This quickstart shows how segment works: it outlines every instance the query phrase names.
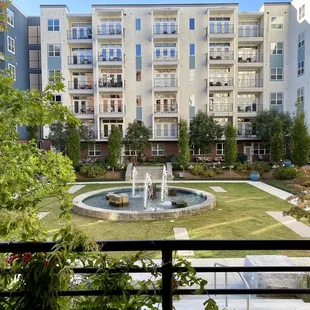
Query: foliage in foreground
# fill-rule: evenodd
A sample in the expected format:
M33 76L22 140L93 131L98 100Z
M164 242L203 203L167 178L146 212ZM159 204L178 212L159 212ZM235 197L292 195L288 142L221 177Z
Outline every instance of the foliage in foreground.
M225 133L224 152L225 162L228 166L232 166L236 162L237 158L237 142L236 138L237 134L237 130L234 128L232 124L228 124L226 128L225 129Z
M271 158L273 162L278 163L283 159L284 153L284 141L283 126L281 121L278 117L277 119L275 119L273 124L272 127L272 133L271 140L270 144Z
M188 130L188 125L186 120L185 119L181 119L179 125L179 139L178 141L179 163L183 170L183 172L188 165L190 161L190 151L189 146L190 138Z
M112 167L113 171L113 173L116 166L117 166L120 160L122 149L122 133L120 129L116 126L112 126L111 133L109 136L108 141L109 161L110 166Z

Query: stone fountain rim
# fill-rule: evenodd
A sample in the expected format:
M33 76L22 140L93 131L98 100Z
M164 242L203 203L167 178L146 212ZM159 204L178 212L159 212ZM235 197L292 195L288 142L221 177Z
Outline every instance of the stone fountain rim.
M178 209L161 210L153 211L139 211L117 210L103 209L87 205L83 201L89 197L103 193L107 193L123 189L131 189L131 186L124 186L120 187L108 188L89 192L76 196L73 200L73 211L81 215L107 220L118 221L127 221L150 220L156 220L173 219L188 215L196 215L201 214L215 207L216 205L216 199L214 195L205 191L182 187L174 186L168 186L168 189L173 189L180 190L204 196L206 200L199 204ZM139 186L136 188L143 188L143 186Z

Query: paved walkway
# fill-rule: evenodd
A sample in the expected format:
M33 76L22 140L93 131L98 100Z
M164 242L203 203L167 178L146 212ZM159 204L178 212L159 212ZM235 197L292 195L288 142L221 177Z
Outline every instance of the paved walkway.
M72 194L76 192L85 186L86 185L82 185L78 184L80 185L75 185L71 187L68 191L68 192Z
M175 227L173 228L175 237L176 240L190 240L188 232L186 228L179 228ZM183 251L181 250L177 252L179 256L189 257L190 256L194 256L194 251L190 250L185 250Z
M210 188L215 192L221 193L228 192L226 190L219 186L209 186L209 188Z
M38 217L40 221L42 219L49 214L51 212L39 212L39 213Z

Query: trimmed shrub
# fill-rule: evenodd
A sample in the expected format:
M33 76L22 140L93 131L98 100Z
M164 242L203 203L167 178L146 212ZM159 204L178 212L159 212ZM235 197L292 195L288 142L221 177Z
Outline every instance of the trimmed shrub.
M243 174L246 173L247 170L249 170L248 168L248 164L246 163L236 163L235 168L235 170L239 173Z
M207 169L205 170L204 170L202 175L206 177L214 177L215 173L212 169Z
M273 173L273 175L275 179L284 180L291 180L296 178L297 174L297 172L296 168L292 167L280 167L276 169L275 169Z
M84 164L80 169L80 174L86 177L93 178L97 177L98 176L104 176L107 172L105 168L103 166L95 164L96 165Z
M247 155L243 153L239 153L237 156L237 162L244 163L246 163L247 159Z
M197 175L204 175L204 171L205 171L204 165L200 164L194 164L192 170L191 169L192 174Z
M253 171L257 171L261 173L268 172L271 170L271 169L268 163L266 162L253 162L252 165L252 169Z

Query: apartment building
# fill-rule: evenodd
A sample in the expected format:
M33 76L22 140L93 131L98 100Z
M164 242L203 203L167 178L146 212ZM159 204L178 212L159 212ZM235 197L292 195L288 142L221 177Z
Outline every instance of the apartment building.
M41 68L31 68L30 84L44 87L55 72L61 72L65 80L66 91L55 95L54 100L62 102L88 127L96 143L82 153L82 157L107 155L107 140L112 127L117 126L125 133L127 125L135 120L142 121L152 130L151 147L146 152L146 156L166 156L177 153L178 123L181 117L190 121L198 110L206 111L222 125L232 122L238 130L238 152L248 154L248 160L254 160L268 155L251 126L251 119L262 109L275 109L295 113L300 108L307 112L306 107L309 77L306 67L310 56L305 47L309 34L310 8L305 0L295 0L290 3L265 3L259 12L238 12L238 4L227 4L131 5L92 5L92 14L71 14L66 5L41 5L40 10L40 22L36 19L37 41L28 48L33 64L41 62ZM223 156L223 141L216 141L211 157ZM131 156L133 151L129 146L124 149L124 156ZM199 156L201 152L193 146L192 156ZM47 138L50 130L47 126L43 131L43 138ZM36 30L32 28L28 30L29 41Z

